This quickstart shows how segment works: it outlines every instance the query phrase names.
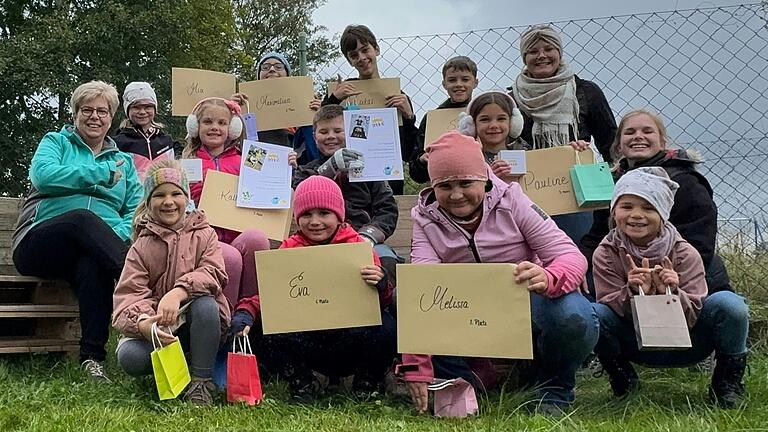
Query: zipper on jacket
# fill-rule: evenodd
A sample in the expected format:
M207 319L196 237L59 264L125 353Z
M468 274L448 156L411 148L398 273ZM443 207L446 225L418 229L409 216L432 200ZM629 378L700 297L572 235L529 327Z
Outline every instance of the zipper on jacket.
M443 214L444 217L456 228L458 232L462 234L468 242L468 246L474 258L476 263L482 263L480 256L475 243L474 236L468 233L456 223L447 215Z
M178 253L178 245L180 237L180 232L174 232L175 236L172 241L172 250L169 254L170 263L172 268L170 270L166 275L170 278L174 278L177 265L179 259L177 255ZM170 286L168 283L166 286Z

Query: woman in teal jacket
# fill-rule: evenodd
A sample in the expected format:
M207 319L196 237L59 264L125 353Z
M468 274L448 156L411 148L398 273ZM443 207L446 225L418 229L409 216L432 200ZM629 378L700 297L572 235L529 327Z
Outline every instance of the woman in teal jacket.
M107 134L119 103L116 88L98 80L77 87L70 102L75 124L64 126L60 132L50 132L43 137L32 159L29 176L32 185L21 211L12 246L14 263L20 274L67 280L78 296L82 334L80 342L80 360L83 368L93 379L108 380L102 365L106 357L105 345L108 341L113 288L121 273L131 234L131 220L143 193L130 155L119 151L114 142Z

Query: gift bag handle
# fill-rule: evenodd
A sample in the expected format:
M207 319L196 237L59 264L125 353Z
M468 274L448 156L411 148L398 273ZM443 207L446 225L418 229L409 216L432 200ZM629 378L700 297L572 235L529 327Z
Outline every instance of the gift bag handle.
M151 340L153 347L154 351L159 349L164 347L163 346L158 334L158 326L156 322L153 322L151 328Z
M250 109L249 101L247 99L245 102L246 108L246 112L249 113L251 112Z
M579 155L579 151L575 149L574 148L575 154L577 165L581 165L580 157Z
M638 285L638 289L640 297L641 296L645 296L644 289L643 291L642 286ZM666 295L672 295L672 291L670 286L668 285L666 285Z
M245 334L240 336L235 336L233 339L233 343L232 352L237 354L236 343L239 339L240 345L240 351L244 354L253 354L249 338Z

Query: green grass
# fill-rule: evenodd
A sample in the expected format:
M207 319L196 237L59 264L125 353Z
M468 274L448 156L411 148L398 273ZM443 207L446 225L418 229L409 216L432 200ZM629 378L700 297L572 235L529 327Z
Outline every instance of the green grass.
M158 402L151 379L132 379L119 372L113 358L109 359L108 369L114 382L108 385L89 382L82 376L75 363L60 356L0 356L0 431L148 431L346 431L582 431L748 431L768 430L768 380L768 351L761 348L750 359L751 371L747 377L749 396L743 409L723 410L710 405L706 396L709 374L681 369L641 369L642 390L634 397L619 402L610 397L606 378L592 378L586 370L578 377L577 400L571 415L557 420L530 414L522 406L531 395L524 392L497 392L481 402L481 415L468 419L442 419L414 415L405 400L381 399L358 401L339 395L323 399L309 406L287 403L284 388L278 385L266 385L267 400L260 406L227 405L223 401L210 408L196 408L177 400Z

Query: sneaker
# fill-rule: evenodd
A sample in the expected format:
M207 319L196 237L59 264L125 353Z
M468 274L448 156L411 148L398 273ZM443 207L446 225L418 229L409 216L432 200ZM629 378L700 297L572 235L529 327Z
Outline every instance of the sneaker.
M212 393L215 391L215 385L211 379L202 379L194 378L191 382L187 390L184 395L184 400L196 406L207 406L212 405L213 401Z
M639 379L637 374L630 362L621 356L600 356L599 360L604 372L608 374L610 384L614 395L620 398L624 397L635 391L639 388Z
M102 363L92 359L87 359L81 363L81 367L86 373L90 378L98 382L110 383L111 381L106 374L104 367Z
M739 406L742 402L745 391L745 386L742 380L746 367L746 354L732 356L719 354L717 357L709 392L712 399L723 408L734 408Z

